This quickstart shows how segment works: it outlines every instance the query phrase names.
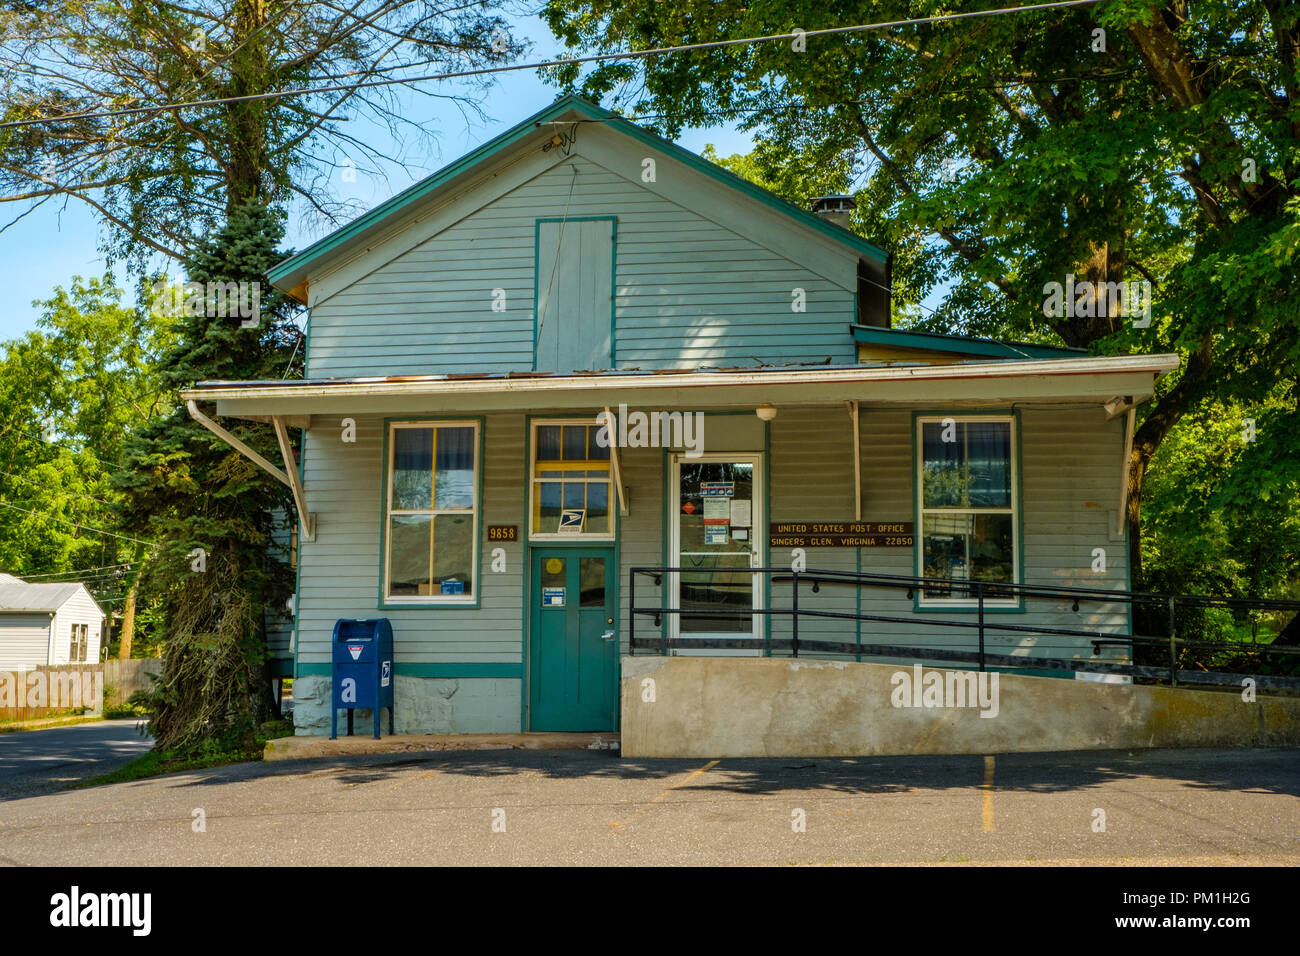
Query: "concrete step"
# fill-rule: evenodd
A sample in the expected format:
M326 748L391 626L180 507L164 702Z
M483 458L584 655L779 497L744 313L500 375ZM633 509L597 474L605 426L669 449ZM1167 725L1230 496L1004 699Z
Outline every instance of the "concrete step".
M535 733L473 734L422 734L386 735L377 740L369 735L341 736L333 741L326 736L298 736L272 739L265 745L264 760L273 761L357 754L416 752L420 751L528 749L539 750L619 750L620 736L616 733L577 733L539 732Z

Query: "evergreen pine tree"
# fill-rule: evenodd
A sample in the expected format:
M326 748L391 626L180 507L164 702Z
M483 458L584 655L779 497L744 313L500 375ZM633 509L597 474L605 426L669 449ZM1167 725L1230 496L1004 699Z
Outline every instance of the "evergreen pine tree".
M272 702L265 658L265 609L282 607L292 590L292 574L272 540L275 511L295 517L291 491L190 417L179 398L169 415L152 420L126 442L122 472L114 480L126 499L123 517L139 536L159 543L141 587L159 600L165 620L163 670L153 692L151 729L158 749L191 752L206 746L225 750L249 748L260 723L268 718ZM166 383L171 394L204 380L282 379L300 332L291 320L296 307L266 280L267 269L287 256L277 248L284 231L276 212L250 202L234 210L223 230L205 240L186 266L190 291L202 286L205 301L192 291L177 322L176 346L166 360ZM248 328L227 298L225 315L213 315L219 302L206 296L210 283L245 283L260 296L260 322ZM270 461L278 461L280 453L271 424L231 420L222 424Z

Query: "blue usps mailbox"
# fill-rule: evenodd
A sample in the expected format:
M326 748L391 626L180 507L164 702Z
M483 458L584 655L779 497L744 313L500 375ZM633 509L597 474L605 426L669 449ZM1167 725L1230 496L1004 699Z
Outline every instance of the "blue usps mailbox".
M337 739L337 717L340 708L347 710L347 730L349 737L353 732L353 709L370 708L374 716L374 738L380 738L380 709L387 706L389 712L389 732L394 734L393 711L394 693L392 628L388 619L364 620L339 619L335 624L333 646L331 739Z

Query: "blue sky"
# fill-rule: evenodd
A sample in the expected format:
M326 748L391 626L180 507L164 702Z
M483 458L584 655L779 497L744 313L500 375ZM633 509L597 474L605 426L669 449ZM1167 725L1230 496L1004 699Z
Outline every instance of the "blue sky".
M411 145L394 142L387 128L362 120L353 121L346 131L390 154L403 157L404 163L385 167L386 179L366 174L371 162L358 156L355 182L345 183L338 171L331 185L340 198L358 201L367 210L519 122L557 98L557 89L543 83L532 70L501 74L481 104L490 121L470 126L454 103L404 90L399 93L405 116L418 120L426 128L436 131L438 151L410 154ZM57 285L69 286L73 276L102 276L105 264L97 248L101 230L93 209L78 199L66 199L43 205L0 234L0 275L8 292L0 309L0 341L7 341L35 328L40 312L32 300L49 298ZM728 127L689 131L678 140L683 147L699 153L710 142L724 155L747 151L752 143L748 136ZM516 18L512 32L534 43L527 60L548 59L561 48L539 19ZM313 229L291 210L286 246L301 248L331 229L319 227ZM0 223L17 217L22 209L0 207ZM445 86L437 92L463 92L463 88ZM123 285L126 273L118 266L117 279Z

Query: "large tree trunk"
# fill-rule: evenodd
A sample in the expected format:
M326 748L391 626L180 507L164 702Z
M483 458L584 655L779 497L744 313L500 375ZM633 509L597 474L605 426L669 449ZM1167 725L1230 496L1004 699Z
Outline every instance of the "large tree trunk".
M132 582L125 599L118 656L121 661L131 659L138 582L138 578Z

